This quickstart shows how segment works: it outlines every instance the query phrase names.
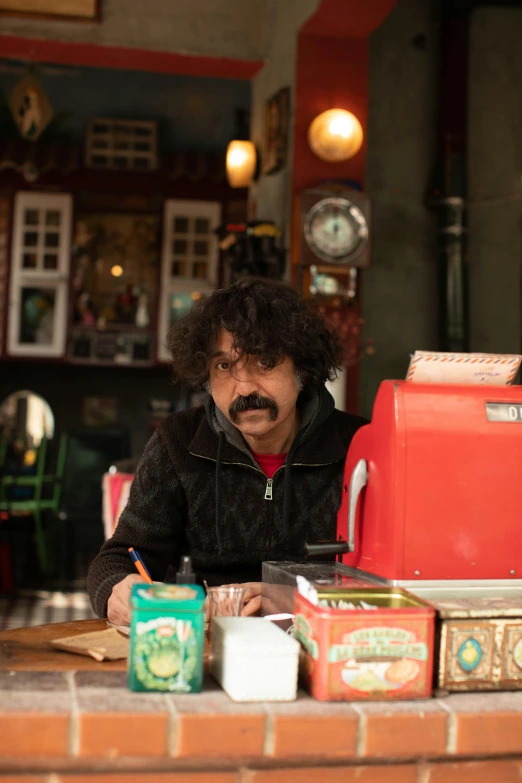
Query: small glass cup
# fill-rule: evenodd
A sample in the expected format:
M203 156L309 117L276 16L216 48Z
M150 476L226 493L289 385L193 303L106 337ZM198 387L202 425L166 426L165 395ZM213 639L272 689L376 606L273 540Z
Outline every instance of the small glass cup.
M246 589L242 587L227 586L208 587L209 611L209 617L210 621L213 617L232 616L240 616Z

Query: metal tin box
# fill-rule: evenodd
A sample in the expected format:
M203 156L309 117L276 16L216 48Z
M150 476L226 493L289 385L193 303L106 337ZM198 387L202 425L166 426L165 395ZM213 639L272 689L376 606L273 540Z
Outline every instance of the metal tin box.
M437 688L446 691L522 690L522 595L516 597L497 597L487 596L470 598L432 599L438 615L437 629L438 649L436 656Z
M313 562L297 563L286 561L264 561L262 565L262 591L261 614L268 615L283 612L294 613L294 595L297 576L303 576L316 586L326 587L325 586L349 588L369 585L376 584L377 580L370 580L364 576L356 578L351 574L354 570L333 562Z
M376 587L360 588L317 588L318 599L336 603L340 600L360 605L361 600L377 609L342 609L314 605L298 592L295 593L295 619L296 637L304 648L301 671L305 684L313 696L320 700L388 700L422 698L430 696L432 690L433 666L434 609L428 603L399 588Z
M131 597L131 618L130 651L128 665L128 683L131 690L138 691L197 692L201 690L203 676L204 608L205 595L203 589L196 585L138 584L133 586Z

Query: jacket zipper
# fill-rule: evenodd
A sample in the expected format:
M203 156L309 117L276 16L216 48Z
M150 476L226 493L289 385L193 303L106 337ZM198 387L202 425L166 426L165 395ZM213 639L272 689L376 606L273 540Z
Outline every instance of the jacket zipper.
M264 498L267 500L273 500L273 478L269 479L267 477L267 485L266 483ZM273 506L268 506L268 520L266 534L266 545L268 548L269 542L272 516L273 512ZM237 462L227 462L223 461L222 464L241 466L249 468L263 475L266 475L258 468L250 464ZM193 452L188 452L193 456L199 457L215 463L218 461L217 460L203 455L197 454Z
M276 470L271 478L267 480L264 497L265 500L273 500L273 479L278 472L284 469L283 465ZM258 468L247 463L221 461L223 462L220 464L234 465L249 468L263 475L266 475ZM292 463L292 467L296 466L311 467L316 467L327 466L339 461L338 459L327 463L317 463L313 464L307 463ZM193 456L208 460L215 463L218 461L213 458L191 452L188 452Z
M267 483L266 485L264 499L269 501L273 501L273 481L278 471L283 471L285 466L281 466L276 470L271 478L267 478ZM273 525L273 518L274 514L273 507L269 506L269 520L266 533L266 544L267 550L270 546L271 536ZM336 460L328 463L319 463L311 465L307 465L304 463L292 463L292 466L300 466L319 467L334 464L340 460Z
M271 478L267 478L267 482L266 487L265 494L264 496L265 500L273 500L273 480L275 476L279 471L284 470L284 465L278 468L277 468Z
M273 480L278 471L285 469L283 465L276 470L271 478L267 478L264 497L268 501L273 501ZM271 533L273 513L273 507L269 506L269 519L266 533L266 546L269 547ZM263 475L266 475L258 468L247 463L235 462L228 462L222 461L222 464L241 466L249 468ZM292 467L296 466L315 467L327 466L340 461L336 460L326 463L307 464L305 463L292 463ZM216 459L192 452L188 452L193 456L217 463Z
M270 546L271 536L273 525L274 510L272 505L270 505L268 511L268 521L265 540L267 550ZM277 468L272 477L273 478L267 478L267 482L264 499L266 500L273 501L273 482L274 478L278 471L284 470L284 466L280 466L282 467Z

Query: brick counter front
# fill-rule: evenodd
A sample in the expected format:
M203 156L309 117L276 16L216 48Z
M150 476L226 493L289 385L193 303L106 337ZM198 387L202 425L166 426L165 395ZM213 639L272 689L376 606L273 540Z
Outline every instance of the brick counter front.
M522 782L522 693L456 695L422 702L354 704L319 703L301 693L294 704L236 704L209 679L201 695L133 694L126 689L126 674L114 672L0 672L0 783L125 783L303 783L497 783Z

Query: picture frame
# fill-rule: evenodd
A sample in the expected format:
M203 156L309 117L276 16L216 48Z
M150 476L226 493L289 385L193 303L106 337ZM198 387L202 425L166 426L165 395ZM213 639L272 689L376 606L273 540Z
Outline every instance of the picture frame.
M5 16L42 19L49 20L65 20L82 22L89 21L100 22L100 10L101 0L0 0L0 16Z
M271 175L279 171L286 165L288 146L288 139L290 108L290 88L286 87L281 89L267 100L265 104L265 120L262 159L262 175Z
M37 141L54 116L54 112L49 100L39 81L32 73L28 72L19 79L14 86L8 98L8 105L19 132L24 140Z
M118 424L118 399L111 397L100 397L88 396L83 398L82 413L82 421L85 426L94 427L112 425Z

